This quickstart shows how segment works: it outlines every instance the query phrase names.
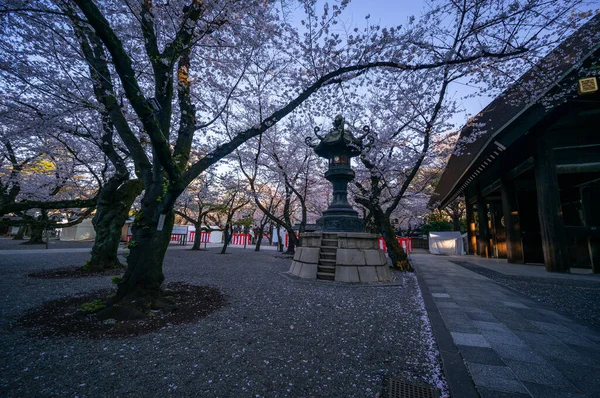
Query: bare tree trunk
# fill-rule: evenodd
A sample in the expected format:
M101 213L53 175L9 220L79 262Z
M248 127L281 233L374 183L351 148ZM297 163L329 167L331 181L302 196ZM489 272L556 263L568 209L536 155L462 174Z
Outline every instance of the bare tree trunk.
M45 244L43 237L43 233L47 226L48 220L47 211L42 209L41 214L38 220L34 221L30 224L31 232L29 241L22 243L28 245L41 244Z
M96 234L94 245L91 254L91 258L84 267L85 272L100 272L110 269L118 269L124 267L118 259L118 251L122 228L129 215L130 210L134 200L141 192L143 188L141 181L137 180L130 180L126 181L121 185L116 181L109 181L101 191L96 209L96 213L92 221Z
M380 208L373 206L373 214L375 222L386 243L388 253L393 267L405 271L413 271L413 269L408 261L408 258L406 253L396 238L395 232L390 220Z
M276 228L276 230L278 238L277 247L277 251L282 252L283 252L284 243L282 240L282 238L279 225L277 225Z
M224 237L223 247L222 248L220 254L225 254L228 246L232 238L233 230L233 225L226 224L224 232L225 232Z
M43 239L43 233L45 225L42 223L36 222L32 224L31 225L31 232L29 240L23 243L24 244L30 245L39 244L45 244L44 240Z
M130 253L127 258L128 265L123 280L119 285L116 300L141 298L153 303L160 297L161 291L160 287L164 280L164 276L162 268L163 262L170 240L174 222L174 210L170 200L166 199L164 189L161 184L153 184L147 189L141 202L141 209L137 214L132 227L132 238L129 244ZM176 197L180 192L176 191L172 193ZM167 191L167 195L172 192Z
M262 241L264 234L265 229L268 223L269 224L270 224L267 216L265 216L262 222L259 223L259 230L256 244L255 251L260 251ZM270 235L269 233L269 244L271 243L272 237L272 230Z
M269 245L272 245L273 243L273 225L271 222L269 225Z
M255 251L260 251L261 245L262 240L264 232L264 227L262 224L259 228L258 235L257 234L256 240Z
M201 250L200 245L201 247L201 242L202 228L201 223L199 223L194 225L195 227L194 241L193 246L191 250Z
M292 255L295 254L295 247L297 246L298 242L298 238L297 238L294 230L292 229L287 229L286 227L286 231L288 235L288 246L286 252L286 254Z

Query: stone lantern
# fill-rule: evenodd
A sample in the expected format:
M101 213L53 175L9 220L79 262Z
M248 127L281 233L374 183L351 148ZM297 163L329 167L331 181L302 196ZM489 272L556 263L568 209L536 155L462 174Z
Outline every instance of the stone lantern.
M302 245L297 248L289 273L304 279L317 279L351 283L390 282L391 276L385 255L379 248L379 235L364 232L364 225L358 214L347 201L347 184L354 179L355 174L350 165L351 158L359 155L364 148L362 142L368 135L368 128L362 137L357 138L349 131L344 128L344 118L339 115L335 118L333 128L324 136L319 135L319 129L314 129L319 142L313 144L313 138L307 138L306 143L313 148L318 156L328 159L328 167L324 177L333 184L333 198L321 220L322 227L321 231L302 234Z
M328 159L328 169L325 174L325 178L333 184L333 199L327 210L323 212L322 224L324 231L364 232L364 225L358 214L349 203L347 197L347 191L348 183L354 179L355 174L350 165L351 158L360 155L362 148L362 139L356 139L349 130L344 129L344 118L340 115L335 117L333 128L324 136L320 136L316 127L315 134L320 141L317 145L312 145L312 139L307 139L307 144L313 147L318 156Z

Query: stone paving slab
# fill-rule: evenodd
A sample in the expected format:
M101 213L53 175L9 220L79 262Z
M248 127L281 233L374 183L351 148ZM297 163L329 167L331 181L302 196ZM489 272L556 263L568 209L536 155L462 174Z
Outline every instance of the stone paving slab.
M422 284L421 288L428 291L435 306L436 315L443 324L433 330L437 336L441 326L448 332L470 375L481 397L561 397L588 398L600 396L600 331L525 296L502 286L489 279L451 262L452 257L423 254L412 254L412 261ZM448 375L450 386L452 376Z

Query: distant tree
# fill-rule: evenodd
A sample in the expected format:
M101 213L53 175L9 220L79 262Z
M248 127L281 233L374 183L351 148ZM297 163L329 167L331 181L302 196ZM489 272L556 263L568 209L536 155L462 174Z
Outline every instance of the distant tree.
M180 216L186 221L195 226L195 232L193 246L191 250L200 250L202 232L209 232L212 230L210 225L218 213L225 211L226 207L226 203L220 203L218 196L219 193L217 189L216 177L208 172L194 181L186 190L182 195L176 205L176 214Z

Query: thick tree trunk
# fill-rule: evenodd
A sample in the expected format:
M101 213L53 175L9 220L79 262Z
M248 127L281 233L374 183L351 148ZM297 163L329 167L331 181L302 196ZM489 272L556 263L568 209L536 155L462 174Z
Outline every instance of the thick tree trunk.
M220 253L221 254L225 254L228 246L232 238L233 230L233 226L228 224L225 226L224 235L224 240L222 249Z
M273 233L274 227L273 229L273 224L270 224L269 227L269 235L268 242L269 240L269 245L272 245L273 243Z
M286 231L288 235L288 246L286 252L286 254L292 255L295 254L295 247L297 246L298 242L298 238L297 238L294 230L292 229L287 229L286 227Z
M200 246L201 244L202 227L201 224L195 224L195 230L194 241L193 246L191 250L201 250Z
M23 243L29 245L40 244L45 244L43 238L44 224L42 223L33 223L31 226L31 232L30 239L27 241Z
M141 181L137 180L128 180L119 187L117 181L109 181L100 194L96 209L96 213L92 221L96 234L95 242L91 254L91 258L85 265L84 270L88 272L99 272L110 269L122 268L124 267L118 259L118 251L121 233L124 224L128 217L130 209L135 199L141 192L143 188Z
M41 210L41 214L37 221L30 224L31 232L29 241L22 243L28 245L41 244L45 244L43 237L43 233L46 228L48 224L48 216L46 210Z
M374 208L373 213L374 219L377 226L386 243L388 253L393 267L405 271L413 271L413 269L408 261L407 254L397 240L394 229L388 217L386 217L383 211L378 208Z
M160 288L164 278L162 267L165 254L169 244L174 222L174 212L172 207L166 209L159 199L161 192L146 192L141 203L141 207L132 226L132 238L129 244L130 252L127 258L128 265L124 276L117 293L117 299L130 298L134 299L141 298L154 302L160 295Z
M256 239L255 251L260 251L261 245L262 240L264 232L264 226L261 226L259 229Z
M284 243L282 240L282 238L279 225L277 225L276 230L278 238L277 247L277 251L282 252L283 252Z

